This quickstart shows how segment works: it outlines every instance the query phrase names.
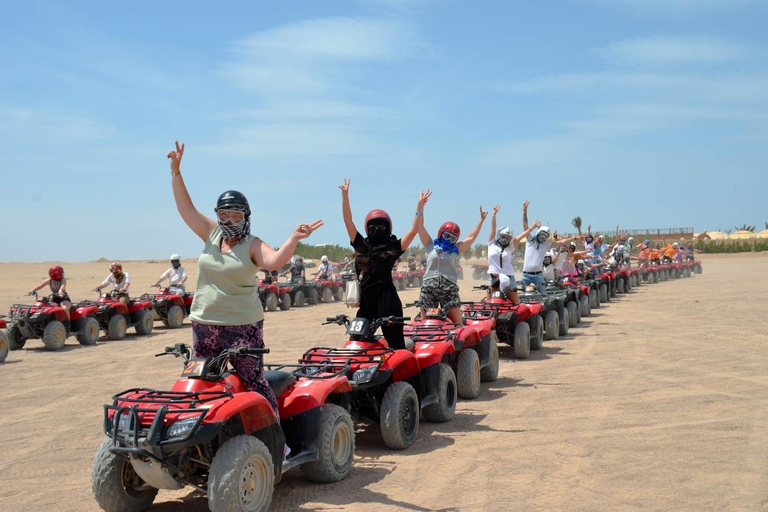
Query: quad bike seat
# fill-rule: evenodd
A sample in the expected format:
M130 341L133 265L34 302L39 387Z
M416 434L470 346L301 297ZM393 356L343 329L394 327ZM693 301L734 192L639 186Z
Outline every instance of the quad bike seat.
M290 387L296 382L295 376L291 373L284 371L273 370L275 371L266 371L264 372L266 379L276 396L279 397Z

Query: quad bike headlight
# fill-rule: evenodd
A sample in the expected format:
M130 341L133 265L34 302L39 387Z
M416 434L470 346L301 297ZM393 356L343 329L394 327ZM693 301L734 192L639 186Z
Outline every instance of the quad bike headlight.
M188 419L177 421L170 425L167 430L167 437L172 438L183 437L190 433L196 425L198 421L198 418L191 418Z
M369 366L358 370L354 372L352 380L356 381L358 384L363 383L367 383L372 379L376 372L378 368L375 366Z
M128 413L124 413L120 415L118 422L118 432L125 432L130 430L132 421L132 415Z

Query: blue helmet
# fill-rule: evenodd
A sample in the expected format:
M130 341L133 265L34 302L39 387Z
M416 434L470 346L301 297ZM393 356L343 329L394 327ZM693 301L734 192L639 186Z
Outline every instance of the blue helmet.
M646 246L650 246L652 242L651 243L651 239L646 239L644 242L644 243Z

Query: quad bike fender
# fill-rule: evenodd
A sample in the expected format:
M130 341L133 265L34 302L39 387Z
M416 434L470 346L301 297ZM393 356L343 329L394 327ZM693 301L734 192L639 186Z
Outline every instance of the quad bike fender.
M147 309L152 309L153 306L151 301L135 300L129 303L128 311L133 318L137 312Z
M91 316L96 316L98 313L98 306L95 304L91 305L78 307L71 309L70 314L70 318L73 323L77 320L84 317Z
M267 399L258 393L249 391L241 393L234 394L232 398L226 401L217 407L212 407L210 413L206 415L205 422L208 423L224 422L235 416L239 416L242 423L244 434L250 434L267 427L276 422L275 412Z
M544 305L540 303L530 303L526 305L528 306L528 308L531 313L531 316L536 315L542 315L545 313L544 309Z
M339 375L339 376L327 379L301 379L291 388L284 393L278 400L281 422L296 415L301 414L313 409L318 409L325 404L329 396L333 393L347 393L352 391L348 380L345 376Z
M447 355L453 353L456 349L452 341L434 341L432 342L416 342L414 352L420 369L439 363Z
M482 339L484 337L490 335L491 331L495 328L495 320L491 318L486 319L476 319L472 321L469 325L474 329L478 337Z
M406 381L415 376L418 376L420 372L419 365L415 355L411 352L406 350L397 350L382 364L381 369L392 370L392 382Z

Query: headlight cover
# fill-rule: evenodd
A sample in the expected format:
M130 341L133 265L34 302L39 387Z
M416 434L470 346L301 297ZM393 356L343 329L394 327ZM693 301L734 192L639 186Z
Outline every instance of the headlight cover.
M372 365L367 367L360 369L354 372L352 381L353 380L359 384L362 383L366 383L370 381L378 370L378 366Z
M168 427L167 432L167 438L178 438L183 437L189 434L198 422L199 418L188 418L190 419L180 420L175 422Z

